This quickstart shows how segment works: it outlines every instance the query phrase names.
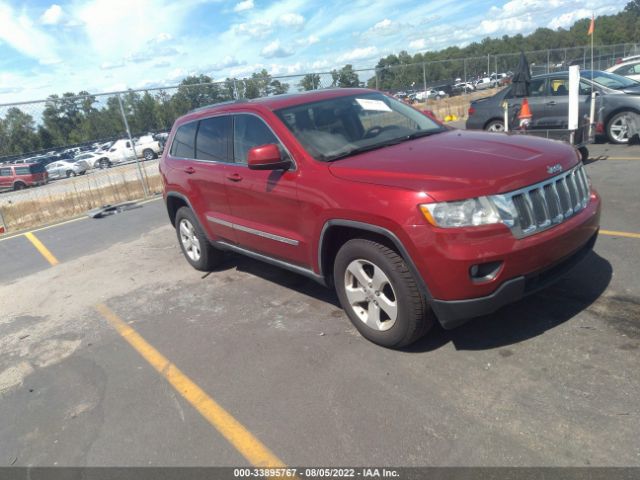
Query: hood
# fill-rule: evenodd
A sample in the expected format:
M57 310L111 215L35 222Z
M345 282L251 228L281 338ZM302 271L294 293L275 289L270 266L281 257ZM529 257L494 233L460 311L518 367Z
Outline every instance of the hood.
M503 134L456 130L445 132L341 159L331 163L329 169L334 176L347 180L425 192L438 201L445 201L507 192L545 180L558 173L549 174L546 168L559 164L564 172L578 163L578 158L574 148L564 143L520 134Z
M640 95L640 84L636 86L634 86L628 87L621 90L618 90L626 94L635 95Z

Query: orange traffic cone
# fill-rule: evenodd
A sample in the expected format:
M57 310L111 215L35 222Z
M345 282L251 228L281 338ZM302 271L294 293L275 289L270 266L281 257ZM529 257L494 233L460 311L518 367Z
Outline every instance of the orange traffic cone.
M531 118L532 120L532 115L527 98L524 98L522 101L521 108L518 117L520 121L520 127L526 129L530 124Z

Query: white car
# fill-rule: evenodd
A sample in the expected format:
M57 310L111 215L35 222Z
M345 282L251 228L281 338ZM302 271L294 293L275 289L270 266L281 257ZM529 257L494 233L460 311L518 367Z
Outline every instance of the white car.
M477 80L474 84L476 90L482 90L486 89L493 88L497 86L497 82L488 77L484 77L486 78L481 78Z
M87 152L74 156L74 162L79 162L77 161L85 162L87 166L87 169L100 168L102 164L108 167L109 160L107 156L104 152Z
M624 62L613 66L606 70L608 72L627 77L640 82L640 59L636 58L636 59Z
M445 91L439 90L431 89L424 91L418 92L415 97L417 101L423 101L427 99L437 99L444 98L448 96Z
M82 161L76 161L72 162L64 160L59 160L49 164L45 167L50 179L59 178L67 178L85 174L88 168L86 162Z

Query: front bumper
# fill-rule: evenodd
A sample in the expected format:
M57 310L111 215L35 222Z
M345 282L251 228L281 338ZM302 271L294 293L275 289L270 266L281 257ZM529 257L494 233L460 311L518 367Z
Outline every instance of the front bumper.
M489 314L494 312L506 305L515 302L548 286L558 280L582 260L593 248L597 239L598 231L578 250L549 268L523 276L517 277L506 281L494 292L487 296L476 298L460 300L432 300L431 307L444 329L452 329L464 323L471 318Z

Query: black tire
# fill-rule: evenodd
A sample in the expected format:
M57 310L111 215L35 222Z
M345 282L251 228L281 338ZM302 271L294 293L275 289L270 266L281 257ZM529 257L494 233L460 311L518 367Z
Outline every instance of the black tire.
M145 149L143 152L143 156L145 160L149 161L154 159L158 157L157 156L153 150L149 149Z
M223 257L223 252L217 249L210 244L195 215L191 209L187 207L181 207L176 214L174 225L178 239L178 242L185 258L192 267L200 271L211 271L220 263ZM181 235L181 224L184 219L193 227L194 234L198 241L200 254L198 259L192 258L187 251Z
M27 185L21 182L16 182L14 185L13 189L17 191L18 190L26 189L27 187Z
M66 176L67 178L74 177L76 176L75 172L71 170L70 170L66 172Z
M585 163L588 161L589 157L589 151L587 147L583 146L582 146L577 149L580 154L582 162Z
M631 113L627 111L623 111L618 113L611 117L607 123L606 128L606 133L608 138L611 143L616 144L627 144L629 136L628 134L628 130L624 133L615 131L620 124L620 123L624 124L624 117Z
M403 259L398 253L384 245L371 240L363 239L351 239L340 248L334 263L334 281L337 295L344 310L355 327L365 338L381 346L392 348L399 348L409 345L425 335L432 326L435 318L419 289L416 280ZM397 317L391 327L384 331L378 330L367 325L358 315L348 300L345 279L349 265L362 260L368 262L381 270L387 278L393 293L397 310Z
M496 132L504 132L504 122L501 120L495 119L488 122L485 126L485 131Z
M106 158L102 158L104 159L100 159L98 163L100 169L103 169L108 168L111 166L111 162Z

